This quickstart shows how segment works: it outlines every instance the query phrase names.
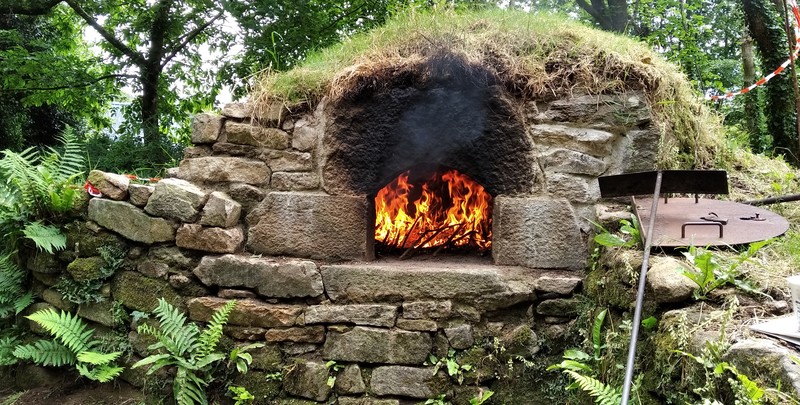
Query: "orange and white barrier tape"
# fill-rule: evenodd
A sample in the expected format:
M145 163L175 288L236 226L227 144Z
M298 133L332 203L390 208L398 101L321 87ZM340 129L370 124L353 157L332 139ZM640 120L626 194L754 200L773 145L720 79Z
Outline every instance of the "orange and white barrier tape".
M789 58L771 73L763 77L748 87L735 91L728 92L723 95L706 95L706 99L709 100L716 101L722 99L731 99L736 96L747 93L756 88L763 85L776 76L781 74L791 63L792 59L796 60L800 51L800 13L796 0L789 0L788 2L792 10L795 22L794 25L795 43L795 47L793 51L793 56Z

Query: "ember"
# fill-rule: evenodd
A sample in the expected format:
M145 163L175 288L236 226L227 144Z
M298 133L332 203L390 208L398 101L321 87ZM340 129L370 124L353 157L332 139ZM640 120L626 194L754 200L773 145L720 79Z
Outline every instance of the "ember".
M378 192L375 198L376 221L375 226L375 238L379 248L389 251L400 249L406 250L401 258L414 249L424 249L437 247L435 254L443 249L464 248L482 252L491 248L491 214L493 198L482 186L467 176L453 169L439 169L428 175L414 176L411 171L404 172Z

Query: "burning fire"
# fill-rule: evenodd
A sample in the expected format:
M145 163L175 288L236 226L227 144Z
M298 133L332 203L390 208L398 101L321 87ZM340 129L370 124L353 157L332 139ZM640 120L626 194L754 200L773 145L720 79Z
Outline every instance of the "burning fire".
M438 170L418 181L409 181L410 171L404 172L378 192L375 198L376 221L375 236L377 242L391 249L429 248L441 246L446 247L457 247L468 246L483 250L491 248L491 214L493 198L482 186L467 176L453 169L448 170Z

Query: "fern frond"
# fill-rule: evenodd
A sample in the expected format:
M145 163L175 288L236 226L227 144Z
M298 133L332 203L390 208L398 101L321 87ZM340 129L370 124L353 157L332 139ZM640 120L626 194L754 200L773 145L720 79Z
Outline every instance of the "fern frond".
M227 323L230 315L236 304L236 301L230 300L222 307L215 311L207 327L202 333L198 339L199 348L197 354L200 359L214 352L219 341L223 334L223 328Z
M619 405L621 402L622 396L619 390L600 381L594 378L580 374L570 370L564 370L564 372L572 377L577 383L580 388L591 396L595 398L595 403L601 405Z
M18 153L7 151L3 152L4 156L0 161L0 179L7 179L6 183L11 191L17 195L16 199L19 205L26 211L35 213L40 212L42 207L41 203L47 194L47 185L43 178L42 173L36 168L39 161L39 154L35 148L32 147Z
M196 404L207 405L207 400L204 387L208 384L193 373L179 367L173 382L173 395L178 405L194 405Z
M15 347L19 345L20 342L13 336L8 336L0 339L0 366L6 366L16 364L18 359L13 355Z
M186 325L187 321L186 316L180 311L168 303L162 298L160 298L154 313L159 321L160 327L160 331L163 337L162 342L169 351L177 356L181 356L192 349L196 342L199 331L195 324Z
M105 364L99 366L92 369L83 364L77 364L76 368L82 376L89 378L89 379L103 383L111 381L119 375L125 369L122 367Z
M33 303L34 296L32 291L29 291L24 294L20 296L13 302L13 306L15 315L19 314L29 306Z
M104 365L109 363L117 359L123 352L103 353L96 352L90 351L85 351L77 354L77 360L81 362L87 363L93 365Z
M51 154L56 155L55 164L47 168L54 181L58 183L64 183L71 182L73 178L83 173L85 169L85 162L82 143L71 127L67 127L57 138L63 146L63 151L60 152L50 148Z
M51 308L46 308L26 317L27 318L34 321L50 333L55 336L57 340L75 353L80 353L90 349L90 340L94 331L90 329L87 330L87 326L79 317L63 311L60 314Z
M57 342L46 340L40 340L32 344L20 345L15 348L13 353L15 357L24 360L30 360L37 364L44 366L54 366L71 365L76 363L76 359L74 353L68 348Z
M53 226L45 225L38 221L35 221L27 224L23 230L23 234L29 239L30 239L36 244L37 248L51 254L66 248L66 236L61 232L59 228Z
M150 364L154 364L148 371L148 375L164 366L172 363L171 358L171 354L161 354L151 355L135 363L130 367L133 369Z

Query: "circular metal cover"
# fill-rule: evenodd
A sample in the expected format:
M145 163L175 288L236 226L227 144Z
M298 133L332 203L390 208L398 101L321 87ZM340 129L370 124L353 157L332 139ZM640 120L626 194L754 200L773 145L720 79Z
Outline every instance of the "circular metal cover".
M658 204L652 245L664 247L733 245L749 243L764 240L781 235L789 229L789 222L781 216L765 209L750 205L729 201L705 199L699 199L696 203L694 198L669 198L666 203L662 197ZM643 237L647 234L652 204L652 198L633 200L636 214L641 224ZM716 219L720 221L726 220L726 224L702 219L703 217ZM722 234L720 238L720 225Z

